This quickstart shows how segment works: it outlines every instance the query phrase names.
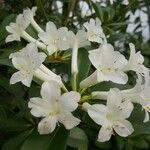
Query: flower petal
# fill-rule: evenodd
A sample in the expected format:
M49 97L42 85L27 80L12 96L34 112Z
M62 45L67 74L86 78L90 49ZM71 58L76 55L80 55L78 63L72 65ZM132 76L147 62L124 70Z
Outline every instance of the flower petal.
M124 137L126 137L133 133L134 130L132 125L129 121L125 120L120 120L122 121L117 121L113 123L113 127L116 133L121 136Z
M113 73L109 75L110 74L106 75L106 76L108 80L114 82L115 83L122 84L126 84L128 80L128 78L127 74L126 74L123 72L117 72Z
M59 115L59 122L60 122L64 125L66 129L71 129L78 125L80 123L80 119L77 118L73 116L70 112L65 111L63 112Z
M99 62L100 56L100 50L98 49L90 51L89 52L89 58L91 62L94 66L94 67L98 69L100 64L100 60Z
M22 83L28 87L30 87L33 75L31 74L25 74L20 71L19 71L15 73L14 73L10 79L10 84L14 84L21 81Z
M48 134L54 131L54 130L56 126L57 120L58 119L54 116L50 117L47 117L41 120L38 125L38 132L41 134Z
M108 127L104 125L105 126L102 126L99 132L98 137L98 141L101 142L105 142L109 140L110 139L113 132L113 129L110 127Z
M108 113L108 109L105 105L99 104L95 104L88 107L88 113L89 115L97 124L102 125L103 125L106 118L106 114Z
M20 36L13 34L11 34L7 36L5 40L6 43L14 41L20 41Z
M130 102L132 101L127 100L125 101L124 102L120 104L119 108L120 112L126 120L127 117L128 119L131 114L134 107L132 103Z
M54 101L59 100L59 99L61 95L61 91L59 86L57 82L52 81L50 82L44 82L42 85L41 90L41 94L42 98L49 101L49 102L53 102Z
M61 96L61 100L60 100L62 105L64 108L65 109L71 112L75 110L78 106L78 103L81 97L79 93L74 91L72 91L67 93L66 93Z
M53 22L49 21L46 25L46 32L50 34L54 32L56 32L57 29L55 24Z
M122 101L122 95L119 89L115 88L114 89L110 89L109 94L108 92L107 105L110 110L112 109L116 109L116 107L120 106L120 105Z
M60 39L58 43L59 50L66 50L70 48L70 44L69 39L70 41L69 36L68 28L64 27L62 27L58 29L58 31L59 39Z
M43 117L48 116L50 111L51 111L51 105L49 105L48 101L44 100L40 98L36 97L37 98L31 98L28 104L28 107L31 108L31 114L36 117Z

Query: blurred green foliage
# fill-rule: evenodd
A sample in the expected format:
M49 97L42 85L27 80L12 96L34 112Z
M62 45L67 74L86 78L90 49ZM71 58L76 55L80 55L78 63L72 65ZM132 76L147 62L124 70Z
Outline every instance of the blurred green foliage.
M104 31L108 37L108 41L116 46L116 50L120 50L127 58L129 55L129 50L128 43L133 42L136 46L137 51L141 51L145 58L145 65L150 68L150 39L144 40L142 34L144 29L139 15L133 24L138 24L132 33L128 33L126 32L129 22L129 12L135 13L138 9L147 14L149 29L150 27L150 0L129 0L129 5L121 5L121 0L119 0L113 5L108 5L107 7L103 7L97 4L92 4L87 0L83 1L88 4L90 9L94 8L95 13L87 16L81 14L82 10L80 6L81 0L59 0L62 4L62 12L60 12L60 8L56 4L56 0L0 0L0 149L5 150L76 150L74 149L83 150L102 150L106 149L111 150L135 150L150 149L150 122L143 124L142 120L144 115L143 112L137 112L140 108L134 111L130 119L134 126L136 132L128 138L122 138L119 136L113 136L109 142L101 143L96 142L99 127L88 117L88 115L81 110L75 114L81 117L83 122L78 128L73 129L70 133L60 126L50 135L38 135L37 129L38 119L31 116L27 104L30 97L39 96L40 86L34 83L33 82L30 90L21 84L9 85L9 81L10 77L15 70L8 58L10 53L17 51L26 45L26 41L5 44L5 39L7 35L5 28L6 25L15 20L17 14L21 13L24 8L29 7L37 6L38 8L36 20L43 28L47 21L54 21L58 27L62 26L66 26L73 31L77 31L78 27L82 26L84 22L88 21L92 17L98 16L101 19ZM78 80L80 81L86 77L91 70L89 70L90 64L87 54L83 49L79 49L79 65L80 73ZM67 74L70 75L70 66L69 64L70 60L60 61L52 60L56 62L52 64L50 58L45 62L51 69L55 68L57 73L63 77ZM93 89L100 90L110 89L110 87L118 87L122 90L122 86L110 83L102 83L104 84L94 86ZM28 31L32 36L36 36L36 32L29 28ZM132 79L127 86L133 86ZM63 54L64 56L71 53L68 51ZM69 80L65 81L69 88ZM80 69L85 65L87 66L83 69ZM119 45L115 44L117 40Z

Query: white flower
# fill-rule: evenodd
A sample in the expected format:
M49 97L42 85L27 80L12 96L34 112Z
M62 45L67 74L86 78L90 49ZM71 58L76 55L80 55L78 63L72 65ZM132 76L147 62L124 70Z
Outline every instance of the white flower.
M87 38L87 32L86 34L85 30L78 30L78 33L77 31L76 35L71 31L69 31L70 46L71 48L74 47L75 42L79 43L78 44L78 48L79 48L90 45L90 43Z
M85 23L84 22L84 26L87 30L87 36L89 41L93 42L102 43L106 42L106 38L104 32L103 34L103 30L101 26L101 22L97 17L94 21L94 19L90 19L90 21Z
M39 35L39 37L42 41L43 42L47 45L47 49L49 53L49 54L53 54L55 52L59 50L66 50L70 48L70 42L68 41L69 39L69 33L67 28L66 27L62 27L58 29L56 27L54 23L52 22L48 22L46 25L46 32L43 32L39 33L38 37Z
M35 15L35 13L37 9L37 7L32 7L32 9L30 9L28 8L23 11L23 14L24 18L30 22L31 22L33 18Z
M144 57L140 54L142 53L138 52L136 53L135 49L135 45L131 43L129 45L131 53L130 51L130 57L128 62L124 69L126 71L130 70L134 71L138 73L145 73L146 68L143 64L144 60Z
M93 3L100 2L103 0L91 0Z
M85 88L95 84L99 82L106 81L111 81L115 83L124 84L128 81L128 77L122 70L127 63L127 61L123 55L119 52L118 51L114 51L114 48L109 44L103 44L98 48L100 49L93 50L89 52L89 58L92 63L96 69L96 71L90 76L81 82L80 85L81 88Z
M117 89L111 89L108 95L107 104L107 106L100 104L89 105L88 110L87 110L90 117L98 124L102 126L99 132L98 139L98 141L103 142L108 141L113 133L113 130L119 135L123 137L126 137L131 134L134 130L131 123L130 122L126 120L130 115L133 109L133 105L130 101L126 101L122 102L122 97L121 92Z
M28 27L29 23L28 20L27 22L21 13L20 15L18 15L16 19L16 23L10 23L10 25L8 26L6 26L6 30L11 34L9 35L8 35L5 41L6 41L7 44L7 42L16 41L14 40L19 41L20 41L20 37L21 37L25 29Z
M31 83L33 76L36 70L41 66L43 61L45 60L46 56L45 54L41 52L39 54L37 47L34 43L30 43L24 48L18 52L11 54L9 58L11 58L14 66L19 71L13 74L10 80L10 84L15 84L15 83L20 81L25 85L29 87Z
M35 116L36 117L42 117L43 119L39 122L38 126L38 130L40 134L47 134L53 132L58 122L62 123L65 127L67 129L71 129L76 126L80 123L80 120L72 115L71 111L72 113L78 107L78 103L80 99L80 94L76 92L72 91L61 95L61 91L59 85L55 82L44 82L41 89L41 94L42 98L37 97L35 98L31 98L28 104L28 107L31 108L31 114Z
M42 28L38 25L34 19L35 13L37 9L37 7L32 7L32 9L30 9L28 8L23 11L23 15L26 21L30 23L29 24L31 23L34 28L40 33L40 32L44 32Z
M145 122L149 121L150 105L150 79L149 70L147 70L147 72L143 75L145 76L143 76L139 74L138 73L138 77L135 87L131 88L132 89L123 90L121 91L124 101L129 100L134 103L137 103L141 105L145 112L145 116L144 121ZM95 99L107 99L108 95L108 92L97 91L93 91L95 92L92 92L92 98Z

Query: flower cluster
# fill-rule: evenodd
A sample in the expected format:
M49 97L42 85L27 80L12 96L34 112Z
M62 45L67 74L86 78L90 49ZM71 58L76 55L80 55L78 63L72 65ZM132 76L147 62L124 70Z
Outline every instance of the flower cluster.
M18 71L11 76L10 84L14 84L17 82L21 82L26 86L30 87L32 80L38 79L42 81L43 83L41 87L41 97L35 97L30 99L28 106L31 110L31 114L36 117L42 118L38 125L38 130L40 134L47 134L53 132L57 124L63 124L66 129L71 129L81 123L82 119L73 112L78 109L79 104L82 109L87 112L94 122L101 126L98 136L98 141L103 142L108 141L115 132L121 136L126 137L134 132L134 129L131 123L127 120L130 116L134 107L133 103L137 103L140 104L145 112L144 122L149 121L150 103L150 70L143 65L144 59L140 52L136 52L134 44L130 43L129 45L130 51L130 56L128 60L118 51L114 50L114 47L108 42L101 26L102 24L99 18L91 19L83 24L83 28L79 30L76 34L65 27L57 28L53 22L49 21L46 25L46 30L42 29L36 22L34 18L37 7L32 7L34 8L24 10L23 13L18 15L15 23L11 23L5 28L9 33L6 39L6 42L18 41L22 38L29 42L26 47L17 52L11 54L9 58L11 59L13 65ZM52 55L58 55L58 51L62 52L67 50L72 49L71 66L72 90L68 91L60 76L53 72L43 64L46 58L46 57ZM96 70L81 82L80 83L78 88L77 84L77 75L81 72L78 69L78 49L82 47L89 46L92 42L99 44L99 48L89 51L89 59ZM94 85L104 81L110 81L119 84L126 84L128 81L127 71L134 71L138 78L135 87L125 90L120 90L116 88L113 88L108 91L93 91L89 96L85 95L84 91ZM37 30L38 39L33 38L26 30L30 24ZM106 100L106 105L100 103L90 104L93 99ZM89 103L85 102L88 99ZM90 97L87 99L84 97Z

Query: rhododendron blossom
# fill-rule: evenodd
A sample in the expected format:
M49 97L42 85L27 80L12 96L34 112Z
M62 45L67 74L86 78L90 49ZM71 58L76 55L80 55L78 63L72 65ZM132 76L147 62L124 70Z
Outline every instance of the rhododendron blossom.
M59 85L55 82L44 82L41 88L41 94L42 98L37 97L33 98L31 98L28 105L31 110L31 114L35 116L36 117L42 117L43 119L39 122L38 126L38 130L40 134L47 134L53 132L58 122L62 123L65 127L67 129L71 129L76 126L80 123L80 120L72 115L71 111L72 112L78 107L78 103L80 99L80 94L76 92L73 91L65 93L66 94L61 95L61 91Z
M107 106L101 104L97 104L91 105L87 108L87 111L90 117L98 124L102 126L99 132L98 139L98 141L103 142L108 141L113 133L113 131L114 129L116 133L123 137L126 137L131 134L134 130L130 122L126 120L130 115L133 109L133 106L131 102L129 101L122 101L123 99L121 93L118 89L111 89L109 93L108 94L107 102Z

